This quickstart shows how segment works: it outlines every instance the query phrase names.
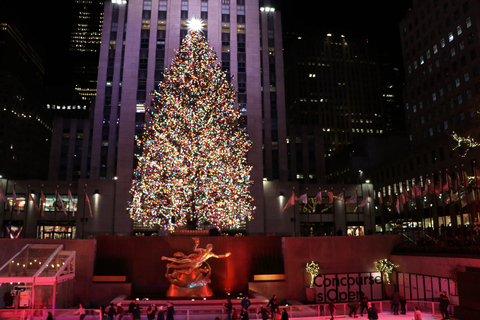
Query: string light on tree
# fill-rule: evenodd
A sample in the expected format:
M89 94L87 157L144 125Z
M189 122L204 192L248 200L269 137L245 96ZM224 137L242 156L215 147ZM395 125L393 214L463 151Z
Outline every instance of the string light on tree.
M250 219L255 209L251 203L253 199L248 189L253 183L250 179L251 166L247 165L246 154L251 145L248 135L236 125L240 115L235 106L236 94L230 80L216 62L217 56L199 29L203 23L192 19L188 22L190 33L186 35L169 69L165 72L164 80L153 93L152 106L148 109L150 120L145 127L145 132L142 137L136 137L137 144L142 153L137 155L138 162L130 192L133 197L128 209L131 218L145 226L159 225L162 230L170 230L201 225L207 223L223 228L237 228Z

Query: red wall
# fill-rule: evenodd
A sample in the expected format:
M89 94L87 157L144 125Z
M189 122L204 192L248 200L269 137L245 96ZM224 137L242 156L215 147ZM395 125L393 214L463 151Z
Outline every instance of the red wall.
M182 252L188 255L193 252L194 242L191 237L181 236L157 237L117 237L105 236L97 238L97 255L102 265L96 268L96 274L103 273L102 270L112 270L116 268L115 264L124 263L126 268L119 268L125 270L128 282L132 282L132 295L164 293L170 284L165 276L167 261L161 260L161 256L173 257L174 252ZM228 290L232 292L246 292L248 288L248 282L253 272L256 261L276 255L281 257L282 251L282 237L218 237L200 236L200 247L204 249L207 244L212 243L214 254L224 254L231 251L232 256L222 259L210 258L208 262L212 268L211 282L210 286L214 292L224 292Z

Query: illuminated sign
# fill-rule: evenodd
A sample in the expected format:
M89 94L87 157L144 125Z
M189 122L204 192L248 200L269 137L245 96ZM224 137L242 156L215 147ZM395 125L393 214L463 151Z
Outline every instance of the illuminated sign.
M314 286L316 293L316 303L324 303L330 300L337 302L359 301L363 293L371 300L382 300L382 286L383 284L381 272L367 272L365 273L331 274L322 274L315 277Z

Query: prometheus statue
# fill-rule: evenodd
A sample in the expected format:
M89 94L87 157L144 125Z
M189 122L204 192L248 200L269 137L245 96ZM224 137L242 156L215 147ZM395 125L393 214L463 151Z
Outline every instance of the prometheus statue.
M210 258L227 258L232 253L227 253L223 255L218 255L212 252L213 248L213 244L207 244L206 248L199 248L200 239L195 237L193 239L195 243L194 249L194 253L187 255L181 252L176 252L173 258L163 256L162 260L171 261L166 265L167 269L165 276L171 284L166 293L167 297L185 297L192 298L211 297L213 293L208 284L210 283L211 268L207 261Z

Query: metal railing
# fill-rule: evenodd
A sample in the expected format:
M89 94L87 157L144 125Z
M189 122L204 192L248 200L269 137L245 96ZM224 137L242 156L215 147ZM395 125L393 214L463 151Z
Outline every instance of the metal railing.
M0 319L37 320L43 320L47 318L48 312L52 312L54 319L61 320L78 320L80 315L75 315L76 309L0 309ZM219 305L201 306L196 305L194 306L183 306L175 307L175 320L212 320L217 317L221 320L227 320L227 315L223 306ZM290 318L330 318L330 312L327 304L313 304L311 305L291 305L281 306L280 309L286 308ZM406 310L412 312L416 306L425 314L434 314L439 313L439 302L411 300L407 302ZM371 301L380 313L392 313L392 308L391 301ZM349 302L343 303L336 303L336 316L348 316L350 309L348 306ZM100 320L98 309L88 309L84 320ZM256 305L249 308L249 319L261 319L259 306ZM127 314L121 319L117 316L115 320L132 320L131 315ZM147 320L146 315L142 313L141 320ZM357 314L361 311L357 308Z

